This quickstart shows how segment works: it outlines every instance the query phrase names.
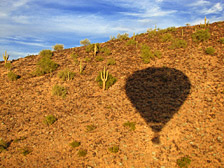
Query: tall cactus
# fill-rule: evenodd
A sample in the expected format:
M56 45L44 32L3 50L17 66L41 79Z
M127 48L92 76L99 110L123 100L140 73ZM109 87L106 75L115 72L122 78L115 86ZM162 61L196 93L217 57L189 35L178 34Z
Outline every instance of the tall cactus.
M206 15L204 20L205 22L204 21L205 25L205 27L207 23L206 20L207 20L206 17Z
M95 57L98 51L97 48L97 44L95 44L94 47L94 55Z
M101 72L101 79L103 82L103 90L105 90L106 86L106 82L108 78L108 69L107 72L105 67L104 66L104 70L105 71Z
M5 62L5 64L6 64L9 57L9 54L8 56L7 51L5 51L5 56L3 53L3 58Z

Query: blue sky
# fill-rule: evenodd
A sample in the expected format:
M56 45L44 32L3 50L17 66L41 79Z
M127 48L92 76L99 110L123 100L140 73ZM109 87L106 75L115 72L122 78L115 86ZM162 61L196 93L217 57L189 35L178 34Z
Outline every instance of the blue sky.
M155 24L160 28L185 26L186 22L192 25L203 23L205 15L210 23L218 21L224 21L224 0L139 0L141 1L133 0L70 0L0 0L0 53L2 55L6 49L11 59L16 59L20 57L24 57L30 54L37 54L44 49L51 49L54 44L64 44L65 48L68 48L80 46L80 41L87 38L93 43L100 42L104 42L108 41L110 36L115 36L119 33L128 33L130 36L134 33L141 33L146 32L148 28L154 28Z

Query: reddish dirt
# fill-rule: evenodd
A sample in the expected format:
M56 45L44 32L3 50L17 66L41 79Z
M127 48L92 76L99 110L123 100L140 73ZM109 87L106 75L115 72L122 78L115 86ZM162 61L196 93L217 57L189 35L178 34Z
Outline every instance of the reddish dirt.
M209 25L211 37L208 41L200 43L192 42L191 36L197 26L182 27L171 33L175 38L181 38L181 30L184 29L184 38L188 44L185 49L169 49L170 42L161 42L159 36L150 39L146 33L136 36L137 42L149 45L152 50L160 50L163 58L154 60L145 65L140 57L141 53L140 47L126 45L126 41L115 40L100 44L110 49L112 54L108 56L98 53L104 57L104 61L96 62L91 53L85 53L85 47L80 47L54 52L52 59L60 65L58 69L51 74L38 77L34 77L30 74L35 70L37 61L41 56L30 56L12 61L13 71L22 77L16 81L10 81L7 77L7 71L4 66L4 62L0 62L0 137L11 145L4 151L0 153L0 167L13 168L11 167L54 168L70 168L115 168L119 167L136 168L173 168L178 167L176 160L188 155L191 161L189 168L219 168L224 167L224 80L224 45L217 41L224 36L224 22L218 22ZM163 102L169 102L172 96L161 95L164 101L157 101L157 109L152 110L141 97L145 94L150 97L149 91L140 95L140 101L136 98L132 100L127 92L128 87L135 91L140 93L139 85L143 88L148 85L147 80L143 81L143 85L131 83L127 88L127 81L137 71L144 72L132 80L141 80L147 76L146 69L155 69L151 73L157 72L156 68L164 68L170 70L176 70L189 79L189 90L183 93L185 97L181 98L182 92L178 93L178 97L172 100L169 107ZM96 77L106 64L107 60L113 57L116 61L116 65L106 66L110 74L117 78L117 82L107 90L103 91L95 81ZM79 66L74 64L70 55L73 51L79 55L79 59L87 57L91 58L91 62L83 62L87 65L83 74L79 74ZM52 95L52 87L56 84L62 85L68 89L68 93L65 99ZM76 73L75 78L69 81L63 81L57 77L57 73L66 68ZM56 115L57 121L49 127L43 123L44 117L51 114ZM175 89L174 84L179 81L171 72L168 76L167 86L175 80L171 89ZM132 131L122 125L128 121L136 123L136 129ZM213 55L205 54L204 49L212 45L217 52ZM158 131L152 129L152 118L162 125ZM74 149L68 144L75 140L80 141L81 145ZM82 158L77 155L79 149L86 149L88 154ZM119 146L119 152L112 153L107 149L114 145ZM25 156L20 153L26 147L33 152ZM92 124L96 126L95 130L87 132L85 127ZM152 113L146 115L143 111L144 106ZM188 81L180 78L182 82L180 87L185 86ZM166 108L172 111L161 112L160 107ZM159 136L159 142L153 142L154 136ZM26 138L16 142L20 137ZM155 89L154 94L159 97ZM168 79L173 75L172 81ZM150 80L155 84L151 76ZM163 75L161 70L158 74ZM153 112L154 118L150 116ZM175 102L178 107L174 107Z

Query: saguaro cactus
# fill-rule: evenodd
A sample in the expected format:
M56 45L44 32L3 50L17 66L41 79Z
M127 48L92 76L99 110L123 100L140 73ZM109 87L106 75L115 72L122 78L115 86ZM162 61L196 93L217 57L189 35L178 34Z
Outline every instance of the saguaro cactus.
M8 56L7 51L5 51L5 56L3 53L3 58L5 62L5 64L6 64L9 57L9 54Z
M105 90L106 86L106 82L108 78L108 69L107 72L105 67L104 66L104 70L105 71L101 72L101 79L103 82L103 90Z
M97 44L95 44L94 47L94 55L95 57L98 51L97 48Z
M206 17L206 15L204 20L205 22L204 21L205 25L205 27L207 23L206 20L207 20Z

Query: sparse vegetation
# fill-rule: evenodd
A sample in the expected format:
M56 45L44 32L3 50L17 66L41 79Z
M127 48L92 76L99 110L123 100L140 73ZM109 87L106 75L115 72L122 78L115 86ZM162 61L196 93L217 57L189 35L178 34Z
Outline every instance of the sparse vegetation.
M96 129L96 126L94 125L87 125L86 127L86 131L89 132L90 132Z
M17 138L12 142L18 143L18 142L26 139L28 137L23 136L19 138Z
M58 77L62 79L64 81L68 80L72 80L74 78L75 74L74 72L71 72L67 69L63 70L58 72Z
M115 59L114 58L110 58L111 59L108 59L107 63L108 67L110 65L115 65L116 63Z
M12 64L9 62L8 62L4 64L5 68L10 71L12 68Z
M96 50L97 52L100 51L100 47L99 43L95 43L97 44L90 44L86 46L86 51L87 53L92 52L94 52L96 46Z
M99 62L104 60L105 59L101 56L96 56L96 61Z
M87 150L83 149L80 149L78 152L78 156L81 157L83 157L87 155Z
M224 37L220 38L219 42L223 44L224 44Z
M87 46L91 44L89 39L85 39L81 41L80 40L80 44L84 46Z
M3 58L5 62L5 64L6 64L9 58L9 54L8 56L7 51L5 51L5 56L3 53Z
M118 40L128 40L129 38L129 34L125 33L123 34L118 34L117 37Z
M146 45L142 45L141 50L141 57L144 63L146 64L150 63L150 60L154 58L154 54L150 51L150 47Z
M177 165L181 168L188 168L189 164L190 166L191 160L188 156L185 157L183 157L177 160Z
M59 51L64 49L64 45L62 44L55 44L57 45L53 46L53 48L55 51Z
M105 79L106 77L107 76L107 80L105 82L105 88L103 86L103 80L101 78L101 74L102 74L102 77L104 76L102 73L104 72L103 71L99 72L99 73L96 79L96 80L101 88L108 90L106 89L110 89L108 88L110 87L118 80L110 74L108 72L108 75L106 75L105 72Z
M21 150L21 154L25 156L31 153L32 151L30 148L26 147L22 149Z
M79 64L78 58L78 54L77 54L73 52L71 55L71 56L73 60L76 65Z
M53 95L60 96L63 98L65 98L67 94L67 89L63 87L56 84L56 85L53 86L52 93Z
M108 47L104 47L100 49L100 52L104 53L106 56L107 54L107 56L112 54L110 50L111 49L106 48Z
M45 57L50 59L51 58L53 54L51 50L47 49L40 51L39 55L43 58Z
M72 148L74 148L79 147L81 144L79 141L74 141L69 144Z
M210 38L210 34L208 29L204 30L205 29L200 29L202 30L197 30L196 32L192 34L192 38L194 42L201 42L206 41Z
M50 125L52 125L55 121L56 123L57 118L53 115L47 115L45 118L44 123L49 126Z
M38 66L35 72L34 71L34 75L40 76L45 74L53 72L55 70L56 70L59 65L53 61L47 56L46 58L45 56L43 57L38 61L37 66Z
M206 54L213 55L214 55L215 51L216 50L212 47L209 47L205 49Z
M113 146L108 148L108 150L112 153L117 153L119 150L119 146L115 145Z
M167 34L162 35L161 39L163 43L164 42L171 41L173 37L172 36L170 33L165 33Z
M0 153L4 151L5 149L6 151L9 146L9 143L8 143L2 139L0 137Z
M127 45L136 45L136 41L133 39L129 39L126 44Z
M122 125L125 127L129 127L130 129L130 130L134 131L136 129L135 124L134 122L128 122L130 121L126 122Z
M160 59L161 57L162 59L162 52L158 50L154 51L154 56Z
M174 41L173 39L172 45L168 48L173 49L186 48L187 46L187 42L185 40L181 39L175 39Z
M20 78L20 76L11 71L10 72L9 71L7 75L9 79L9 80L14 81L15 81Z

